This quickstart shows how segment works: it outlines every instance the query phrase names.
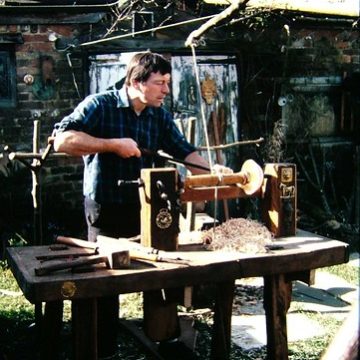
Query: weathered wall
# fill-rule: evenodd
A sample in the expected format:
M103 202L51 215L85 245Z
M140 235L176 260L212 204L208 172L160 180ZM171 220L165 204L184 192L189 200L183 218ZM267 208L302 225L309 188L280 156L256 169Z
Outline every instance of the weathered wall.
M358 83L360 72L360 39L358 30L309 28L307 29L290 29L289 36L275 32L262 35L252 42L252 46L245 57L242 68L244 81L242 96L243 108L242 129L245 137L254 138L265 135L267 141L259 151L263 160L272 162L287 161L297 163L299 174L299 219L310 228L332 226L349 229L349 224L356 224L359 205L359 200L354 197L356 193L356 167L359 159L355 157L355 149L360 141L360 91Z
M47 138L51 135L54 124L66 114L78 103L80 99L73 83L72 73L65 55L54 48L54 42L50 41L48 36L51 30L62 36L70 36L74 28L70 26L39 26L26 27L4 25L0 27L0 32L13 33L22 33L24 43L14 45L16 67L17 101L16 107L8 108L0 108L0 144L1 148L7 145L16 151L32 152L34 120L38 120L40 124L40 146L43 150L47 144ZM82 168L82 160L78 158L54 158L50 156L44 163L41 168L43 208L44 219L55 222L59 219L60 223L71 210L81 208ZM6 184L6 188L2 188L0 196L2 200L1 213L4 226L16 227L18 222L24 227L27 218L31 221L32 205L31 190L32 184L31 171L16 160L1 167L2 181ZM72 58L71 59L79 89L82 93L83 72L81 59ZM25 74L33 76L33 82L26 84L24 79ZM50 64L50 68L43 68L44 59Z
M350 93L344 88L342 79L346 76L350 77L360 72L360 42L359 33L356 29L352 30L335 29L331 30L309 28L291 30L289 36L285 35L283 31L269 31L261 33L257 38L253 32L246 38L247 42L242 45L243 50L241 60L243 96L241 100L244 104L243 122L243 131L250 136L260 135L268 132L272 127L273 123L282 117L282 108L278 103L279 97L283 95L283 91L288 89L293 90L294 85L290 82L294 79L302 81L303 90L310 91L312 78L326 77L330 79L336 77L341 80L333 84L325 84L329 89L314 88L319 94L324 90L336 91L344 96L344 108L348 117L352 99L355 95ZM354 121L354 127L359 126L359 121ZM349 133L355 136L355 129ZM303 88L308 85L308 89ZM357 112L354 107L353 112Z

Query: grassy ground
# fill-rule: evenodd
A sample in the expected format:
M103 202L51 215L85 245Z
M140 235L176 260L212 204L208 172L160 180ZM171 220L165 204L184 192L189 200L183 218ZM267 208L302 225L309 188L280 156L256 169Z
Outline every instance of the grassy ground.
M7 267L5 262L2 262L0 268L0 360L34 360L38 358L36 351L36 333L34 323L34 306L24 298L11 272ZM328 345L342 322L327 314L311 313L307 315L322 325L326 330L324 335L307 340L294 342L289 344L289 360L316 360L320 358L321 354ZM209 359L211 338L211 325L212 317L210 311L202 315L187 313L195 319L195 327L198 331L196 350L200 360ZM148 359L145 352L129 334L125 333L118 337L122 356L117 358L126 360L135 360ZM121 297L121 317L133 319L142 317L141 294L130 294ZM64 324L61 342L63 351L60 355L60 359L70 359L70 336L71 330L70 311L70 302L64 301ZM354 286L358 286L359 280L359 269L345 264L323 269L341 277ZM231 359L257 360L266 359L266 347L246 351L234 345L231 350Z

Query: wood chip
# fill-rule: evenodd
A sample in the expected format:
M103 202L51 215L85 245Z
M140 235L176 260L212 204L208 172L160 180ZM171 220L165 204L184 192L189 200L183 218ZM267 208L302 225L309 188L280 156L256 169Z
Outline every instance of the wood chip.
M206 236L211 237L212 241L207 247L207 249L217 251L229 251L233 252L236 251L244 253L265 253L266 249L265 246L271 243L273 238L271 233L266 226L255 220L240 218L231 219L215 227L204 232Z

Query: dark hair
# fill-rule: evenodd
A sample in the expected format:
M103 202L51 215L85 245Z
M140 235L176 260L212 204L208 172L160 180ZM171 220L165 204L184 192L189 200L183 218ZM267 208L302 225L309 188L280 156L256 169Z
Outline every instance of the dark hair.
M148 51L135 54L130 61L127 68L127 72L125 82L128 87L132 80L143 81L147 81L151 74L159 72L163 75L171 73L171 65L169 61L165 59L162 55Z

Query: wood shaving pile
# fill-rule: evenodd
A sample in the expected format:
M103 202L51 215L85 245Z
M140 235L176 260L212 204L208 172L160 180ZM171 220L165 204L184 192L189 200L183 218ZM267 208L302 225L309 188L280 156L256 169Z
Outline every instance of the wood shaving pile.
M244 253L262 253L266 252L265 244L266 246L272 242L272 234L264 225L255 220L240 218L231 219L214 228L207 230L204 235L212 239L211 243L207 245L207 249L218 251L236 251Z

